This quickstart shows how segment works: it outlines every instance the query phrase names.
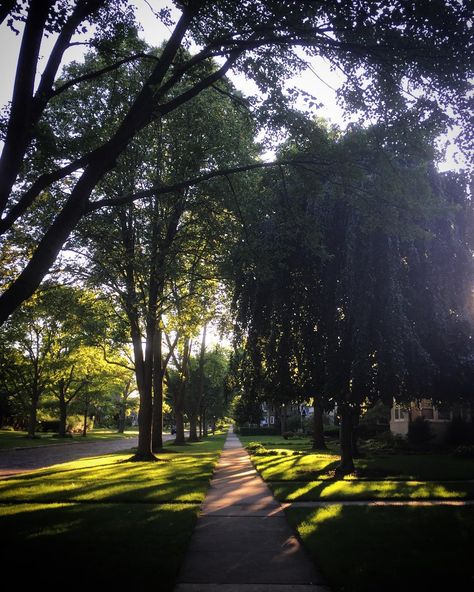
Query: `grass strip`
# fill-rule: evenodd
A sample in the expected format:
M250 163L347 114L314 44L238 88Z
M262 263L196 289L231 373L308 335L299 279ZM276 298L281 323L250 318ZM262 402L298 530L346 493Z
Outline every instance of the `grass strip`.
M332 588L336 592L400 592L439 592L449 590L474 590L473 542L474 538L474 512L468 507L388 507L331 505L333 506L315 509L291 508L285 510L288 520L297 531L307 549Z
M452 481L435 482L417 481L378 481L340 480L336 481L320 480L321 481L298 482L294 481L281 483L269 482L268 484L277 500L286 501L356 500L430 500L434 499L457 500L474 499L474 482Z
M123 434L119 434L116 430L102 429L98 429L89 431L86 437L82 437L82 435L75 435L71 437L63 438L58 438L56 434L50 433L39 434L34 438L28 438L26 431L0 430L0 450L5 450L17 448L32 448L55 445L73 444L114 440L120 440L134 438L138 435L136 430L127 431Z
M3 544L2 563L9 572L20 578L23 586L55 586L61 576L62 585L85 586L96 590L100 586L114 587L133 586L139 590L151 587L164 592L171 592L184 553L196 522L199 505L109 504L42 504L0 505L0 519Z

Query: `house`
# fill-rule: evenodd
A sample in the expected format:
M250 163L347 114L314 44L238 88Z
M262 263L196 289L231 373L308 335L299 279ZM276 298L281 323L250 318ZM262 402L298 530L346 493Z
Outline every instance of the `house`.
M392 434L407 436L410 422L415 420L416 418L421 417L429 423L431 432L436 440L442 440L445 435L452 420L456 418L460 418L466 421L472 421L472 412L468 407L460 405L456 405L441 407L435 406L430 399L422 399L416 402L414 401L405 405L394 404L391 409L390 428Z
M313 414L313 407L307 405L291 404L284 404L280 407L273 405L274 404L264 402L262 405L262 412L263 418L260 423L261 427L273 427L276 425L280 425L280 416L284 413L287 420L294 417L303 418L308 417Z

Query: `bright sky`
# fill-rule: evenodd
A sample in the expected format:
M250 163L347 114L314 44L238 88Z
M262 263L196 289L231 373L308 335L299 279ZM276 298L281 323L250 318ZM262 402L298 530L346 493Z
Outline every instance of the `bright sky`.
M302 74L288 80L288 87L295 86L308 93L314 95L323 106L317 110L313 110L311 114L316 114L344 128L351 119L344 118L344 112L336 102L335 91L342 82L342 74L330 70L328 64L321 59L314 59L311 63L311 68ZM171 7L173 18L179 18L179 12L171 3L164 0L135 0L137 20L141 23L143 30L141 34L149 45L159 46L172 32L154 16L153 12L167 6ZM4 24L0 29L0 70L1 74L0 93L0 106L5 105L11 98L15 68L21 36L17 36ZM252 82L239 75L231 74L230 76L236 87L246 94L256 94L257 90ZM445 162L440 166L440 170L457 169L461 166L455 161L455 150L451 149ZM80 60L84 49L79 45L68 50L65 61ZM46 57L52 44L52 39L44 39L41 54ZM302 102L296 106L304 111L305 106Z

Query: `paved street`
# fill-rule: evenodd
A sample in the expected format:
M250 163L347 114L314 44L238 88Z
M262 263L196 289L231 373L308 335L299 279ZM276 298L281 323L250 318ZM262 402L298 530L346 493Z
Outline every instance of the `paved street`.
M124 439L99 441L91 442L78 442L20 449L0 450L0 478L54 465L60 463L76 460L80 458L89 457L130 449L138 445L138 437ZM164 435L164 441L175 439L172 435Z

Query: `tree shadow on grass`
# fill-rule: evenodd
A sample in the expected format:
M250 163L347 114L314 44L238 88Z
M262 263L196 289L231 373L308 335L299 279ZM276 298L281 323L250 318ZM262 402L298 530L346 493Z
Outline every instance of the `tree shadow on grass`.
M2 535L9 542L2 554L2 563L10 574L21 575L22 585L37 588L40 583L51 587L52 575L60 573L68 577L75 587L105 586L121 588L125 585L144 590L149 586L149 582L155 582L160 591L171 592L184 553L196 521L199 506L191 505L176 507L149 504L73 504L65 506L11 506L0 516ZM27 557L28 570L24 568ZM139 558L139 566L133 561Z
M433 508L365 506L343 506L335 504L326 508L309 509L293 508L284 510L290 522L297 529L305 545L332 588L349 592L400 592L439 592L447 590L473 590L474 572L472 565L472 539L474 535L474 517L469 508L457 508L441 507Z

